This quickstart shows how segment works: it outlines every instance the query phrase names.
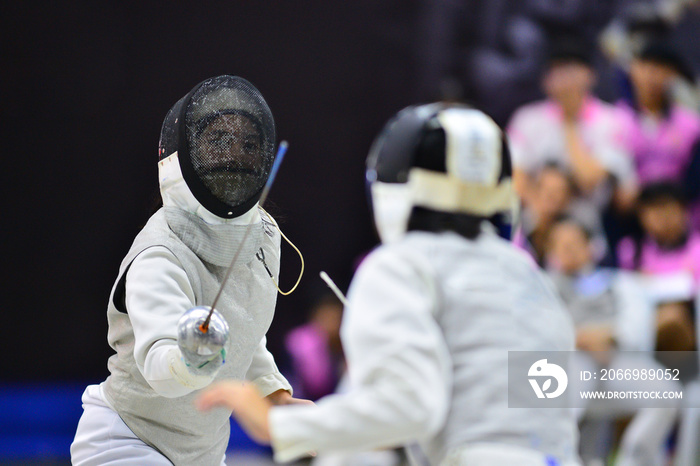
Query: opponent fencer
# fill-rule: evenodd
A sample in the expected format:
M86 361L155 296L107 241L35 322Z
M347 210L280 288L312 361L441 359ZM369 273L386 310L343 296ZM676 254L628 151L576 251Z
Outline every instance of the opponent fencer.
M228 381L208 388L196 402L203 411L225 405L253 438L272 445L276 461L290 461L312 452L346 452L393 447L416 442L411 450L423 465L577 465L577 429L570 409L508 408L508 350L574 350L573 324L546 277L526 255L505 239L517 202L512 186L508 146L500 128L484 113L464 106L440 103L407 108L390 120L373 145L368 158L367 179L370 186L374 221L383 244L362 263L351 285L341 331L352 388L347 394L327 396L312 406L274 407L251 385Z
M131 464L223 465L229 434L228 410L197 411L192 404L198 390L218 379L249 379L266 399L275 404L295 403L289 383L279 372L271 354L266 350L266 333L273 317L277 291L275 281L279 273L280 235L273 218L257 205L274 161L275 128L272 113L259 91L243 78L225 75L202 81L168 111L162 127L159 151L159 181L163 204L137 236L122 263L108 302L108 341L116 353L108 361L110 376L101 384L88 386L82 398L84 410L71 449L73 465ZM212 306L228 266L235 258L231 278L224 286L206 337L224 337L201 350L186 351L178 337L178 322L187 311L196 306Z

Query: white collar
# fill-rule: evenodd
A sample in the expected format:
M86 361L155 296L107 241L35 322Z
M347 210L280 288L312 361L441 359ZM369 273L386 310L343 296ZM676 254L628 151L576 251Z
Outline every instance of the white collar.
M181 170L177 151L168 157L159 161L158 165L160 190L163 201L163 205L167 207L176 207L198 216L205 222L209 224L225 224L246 225L260 222L260 216L257 203L250 209L240 216L229 219L219 217L204 208L194 196L184 180Z

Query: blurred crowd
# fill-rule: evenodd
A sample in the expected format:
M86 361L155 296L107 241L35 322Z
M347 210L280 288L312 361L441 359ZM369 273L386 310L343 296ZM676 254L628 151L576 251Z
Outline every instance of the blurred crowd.
M696 349L695 304L700 279L700 252L698 180L700 159L700 117L694 96L694 76L684 57L665 39L651 35L626 54L630 61L618 63L622 86L617 100L605 102L592 92L597 77L591 56L594 47L579 39L564 36L554 41L540 82L546 99L518 107L508 123L516 187L523 201L522 227L516 240L549 274L575 321L577 349L586 352L618 350L692 351ZM660 409L623 409L622 402L615 408L632 419L620 438L620 457L643 451L650 464L666 464L669 453L668 440L683 413L680 403ZM599 430L582 428L582 457L589 462L599 461L607 455L612 439L601 439ZM593 369L606 366L589 353ZM620 361L606 361L609 367L623 367ZM582 409L578 418L583 422L587 413Z

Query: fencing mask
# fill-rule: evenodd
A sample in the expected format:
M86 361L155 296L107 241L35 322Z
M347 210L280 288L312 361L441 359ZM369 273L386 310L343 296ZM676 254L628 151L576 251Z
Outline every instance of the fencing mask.
M367 160L367 180L369 184L373 215L380 238L385 243L393 242L418 225L430 231L461 230L460 224L474 222L470 219L487 220L494 224L501 236L510 237L513 223L517 215L518 200L512 186L512 171L507 141L503 133L493 120L481 111L459 104L436 103L406 108L393 117L375 140Z
M259 91L245 79L234 76L225 75L208 79L199 84L173 106L166 116L161 132L159 155L161 165L176 152L182 177L194 198L207 210L217 216L226 219L237 217L250 210L260 198L274 160L275 128L271 111Z

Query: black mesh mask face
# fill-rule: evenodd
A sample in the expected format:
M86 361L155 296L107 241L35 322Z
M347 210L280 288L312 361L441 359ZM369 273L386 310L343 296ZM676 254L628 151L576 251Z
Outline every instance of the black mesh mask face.
M161 133L160 158L165 158L177 151L183 176L194 197L208 210L221 218L232 218L247 212L259 199L270 172L274 159L275 128L271 112L259 91L245 79L233 76L221 76L203 81L173 106L165 119Z

